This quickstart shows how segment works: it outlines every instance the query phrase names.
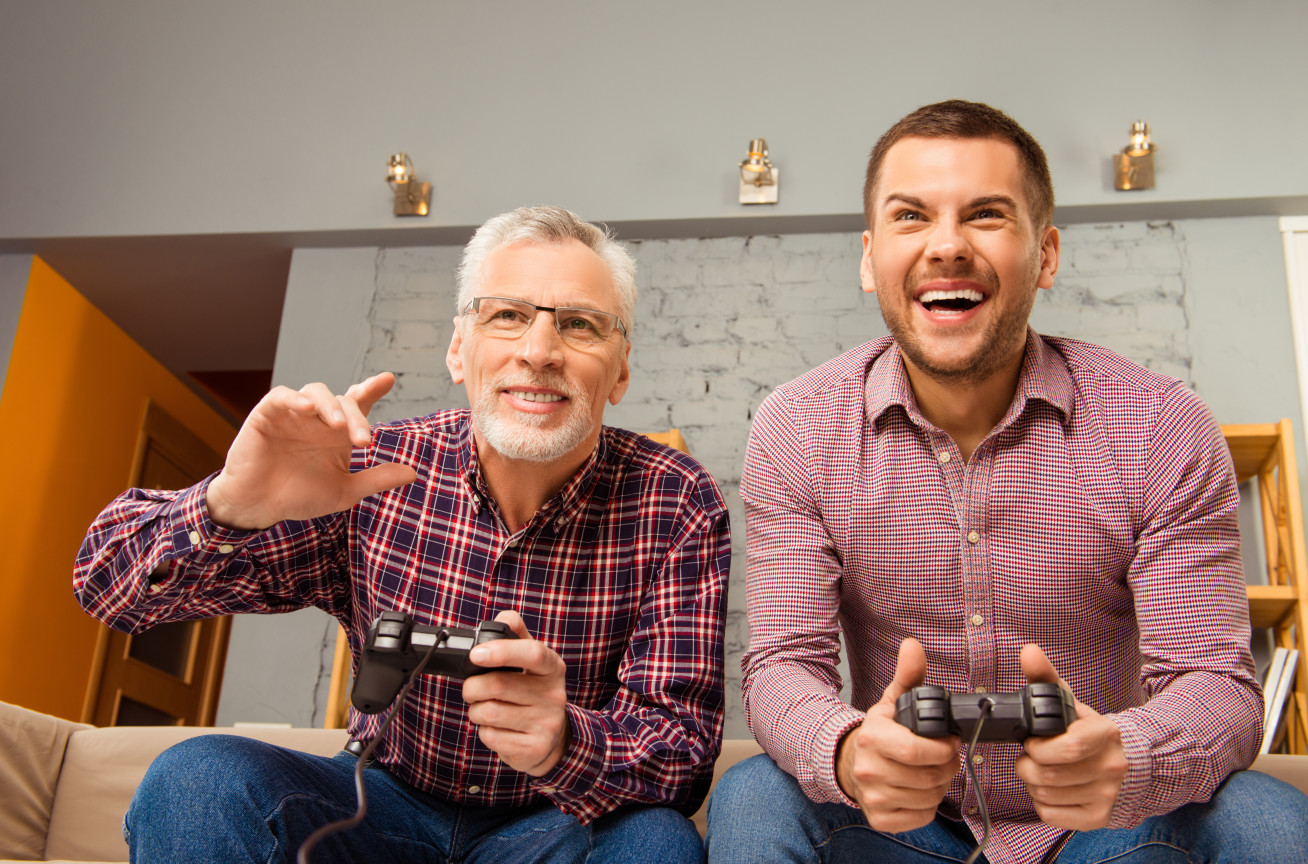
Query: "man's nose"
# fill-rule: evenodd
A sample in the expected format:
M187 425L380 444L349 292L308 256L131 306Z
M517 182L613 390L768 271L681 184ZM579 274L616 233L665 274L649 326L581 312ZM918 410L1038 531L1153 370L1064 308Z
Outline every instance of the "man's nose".
M535 368L542 368L560 365L563 358L563 341L557 329L553 313L538 311L534 319L519 339L517 356L520 361Z
M970 259L972 248L957 219L944 218L939 220L932 226L925 253L933 260L948 263Z

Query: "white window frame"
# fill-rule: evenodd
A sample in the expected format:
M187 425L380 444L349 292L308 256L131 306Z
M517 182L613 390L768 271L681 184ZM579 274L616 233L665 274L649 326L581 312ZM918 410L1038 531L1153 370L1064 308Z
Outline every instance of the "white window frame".
M1308 216L1287 216L1280 219L1286 265L1290 312L1302 411L1303 415L1301 428L1308 434Z

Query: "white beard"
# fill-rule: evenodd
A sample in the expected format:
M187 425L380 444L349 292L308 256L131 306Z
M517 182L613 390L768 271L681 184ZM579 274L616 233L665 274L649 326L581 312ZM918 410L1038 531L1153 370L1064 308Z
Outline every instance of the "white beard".
M537 377L524 375L484 383L472 416L474 426L493 449L506 458L537 462L550 462L560 459L581 444L594 430L589 395L577 391L563 378L550 376ZM541 428L554 419L548 415L520 412L501 404L499 393L506 387L515 385L545 387L564 393L569 403L562 425L551 429Z

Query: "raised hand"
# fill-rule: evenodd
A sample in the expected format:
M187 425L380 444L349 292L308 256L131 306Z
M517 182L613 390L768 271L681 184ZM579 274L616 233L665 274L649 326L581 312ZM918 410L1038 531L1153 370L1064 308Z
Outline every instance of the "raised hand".
M249 414L229 449L223 469L207 488L207 503L212 521L226 527L259 531L286 519L307 519L343 511L368 496L415 480L417 471L405 464L385 463L351 474L351 449L368 445L372 434L366 415L380 398L392 388L395 377L385 372L350 387L342 396L333 395L324 384L309 384L297 392L281 386L271 390Z
M899 696L924 682L927 669L925 654L920 643L910 638L901 642L894 677L878 702L870 708L862 724L844 736L839 746L836 759L837 779L845 793L858 804L873 829L886 832L900 832L919 828L931 823L959 767L958 736L934 739L919 736L895 721L895 702Z
M1054 827L1072 830L1091 830L1107 826L1127 768L1127 762L1117 725L1078 700L1074 700L1077 717L1063 734L1048 738L1027 738L1025 752L1016 762L1016 775L1026 784L1040 819ZM1040 647L1029 643L1023 647L1020 659L1023 671L1029 682L1047 682L1067 687Z
M462 694L469 705L468 718L479 727L478 733L482 742L512 768L532 776L542 777L561 760L568 747L570 726L566 712L565 663L557 653L531 636L518 612L506 611L498 614L495 620L506 623L521 638L496 640L476 646L469 655L473 662L483 666L520 668L523 672L493 672L466 678Z

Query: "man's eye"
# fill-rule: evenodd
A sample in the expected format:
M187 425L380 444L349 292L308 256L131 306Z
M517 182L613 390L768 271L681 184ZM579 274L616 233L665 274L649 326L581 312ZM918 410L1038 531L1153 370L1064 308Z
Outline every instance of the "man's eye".
M518 311L510 309L503 309L497 311L493 316L493 320L501 322L514 322L524 320L524 316Z
M996 210L992 209L983 209L978 211L974 215L973 219L980 219L984 220L989 219L998 219L1003 218L1003 214Z
M922 219L922 215L915 211L901 211L893 217L895 221L918 221Z
M583 317L569 317L562 323L565 329L580 331L592 331L596 329L594 323Z

